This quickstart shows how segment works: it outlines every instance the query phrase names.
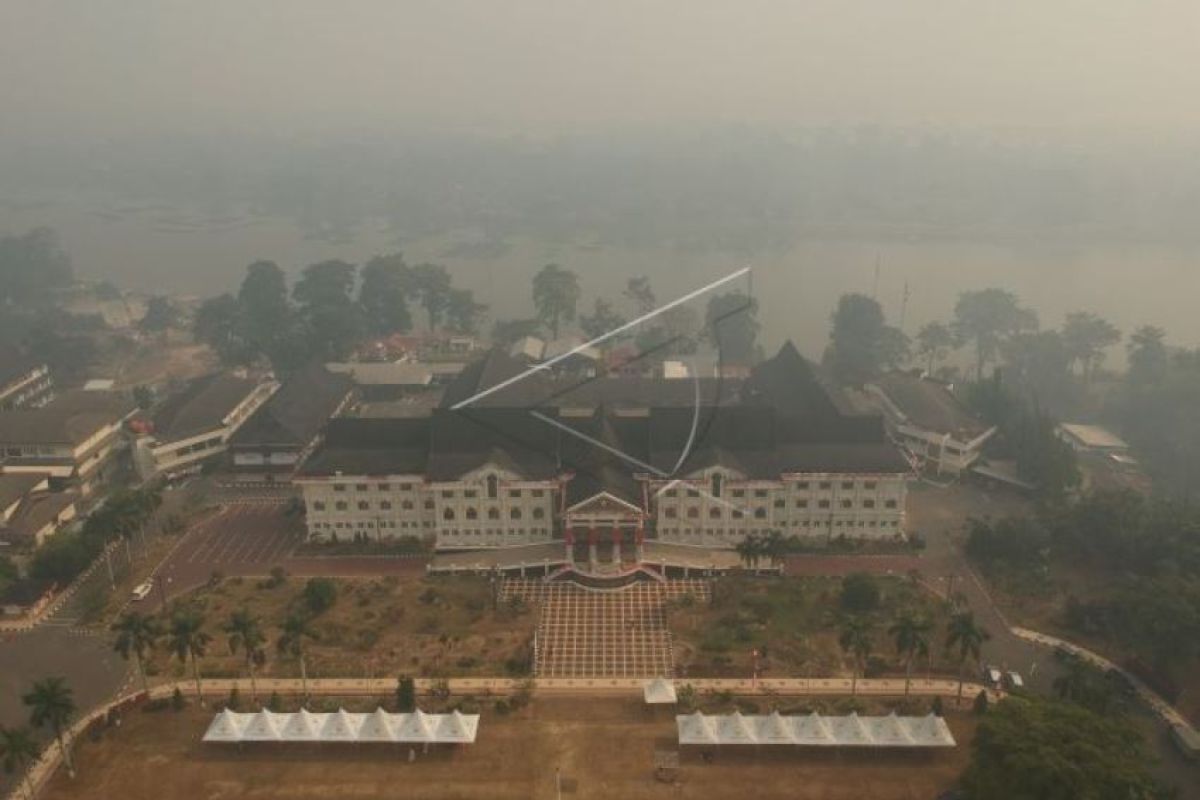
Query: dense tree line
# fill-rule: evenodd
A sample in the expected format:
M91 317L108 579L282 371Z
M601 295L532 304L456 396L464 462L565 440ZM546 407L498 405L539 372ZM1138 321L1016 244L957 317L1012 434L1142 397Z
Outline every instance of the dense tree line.
M123 538L136 542L141 541L146 527L154 517L162 502L161 493L155 489L120 490L109 496L101 506L90 514L78 530L61 532L50 539L36 552L30 566L30 576L36 579L66 585L82 572L103 550L110 542Z
M205 301L197 311L193 327L197 339L211 346L225 365L249 364L260 358L267 358L277 371L288 372L312 358L335 360L346 358L364 337L410 331L413 327L413 309L423 310L427 329L441 328L455 333L476 334L486 307L476 301L472 290L456 288L444 267L432 264L408 265L399 253L374 257L360 268L338 259L308 265L289 291L285 272L274 262L261 261L251 264L236 296L228 293Z
M971 521L968 527L967 554L988 571L1019 575L1038 574L1053 562L1086 568L1099 576L1095 585L1102 589L1084 600L1067 597L1062 623L1072 629L1108 640L1165 675L1192 666L1200 655L1200 530L1200 508L1163 498L1148 499L1132 492L1101 492L1089 494L1072 503L1042 507L1034 517Z

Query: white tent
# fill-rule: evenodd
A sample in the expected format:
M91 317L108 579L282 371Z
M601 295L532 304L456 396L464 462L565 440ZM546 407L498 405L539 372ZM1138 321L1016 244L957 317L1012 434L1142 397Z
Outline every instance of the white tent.
M204 742L240 742L244 720L243 716L227 709L215 716L203 738Z
M794 744L794 733L790 724L776 711L769 715L756 718L755 732L757 741L762 744Z
M434 731L435 741L441 743L471 743L475 741L478 721L478 715L466 716L455 710L451 714L439 715Z
M303 709L297 713L285 715L287 718L280 729L280 738L285 741L320 741L320 732L326 721L327 714L315 714Z
M435 741L433 718L418 709L411 713L403 715L396 728L398 741L416 743L431 742Z
M397 741L394 723L396 716L388 713L381 708L377 708L376 712L366 715L358 731L358 740L365 742L393 742Z
M660 677L647 682L643 685L644 695L645 704L675 704L677 700L677 693L673 682Z
M320 731L320 741L335 741L350 742L358 740L358 731L361 726L363 715L351 714L340 708L338 711L329 715Z
M677 716L678 735L680 744L695 745L719 744L717 736L710 718L698 711L690 715L681 715Z
M813 712L808 715L792 718L792 726L795 743L799 745L812 746L826 746L834 743L833 737L825 720L817 712Z
M247 715L248 719L245 723L239 740L248 742L277 741L281 739L280 729L285 720L276 718L284 715L277 715L265 709L253 714Z
M730 715L719 717L716 724L716 733L721 744L757 744L756 734L746 718L740 712L736 711Z
M777 712L764 716L744 716L739 713L709 716L697 713L676 716L679 745L766 745L927 748L956 746L956 742L945 721L931 714L926 717L900 717L894 714L881 717L860 717L856 714L836 717L822 717L814 712L804 716L782 716Z
M241 714L227 710L216 715L204 736L205 742L253 742L272 741L295 742L388 742L457 744L475 742L478 733L479 715L463 714L457 711L449 714L427 714L418 710L410 714L391 714L380 708L369 714L352 713L342 709L335 713L314 713L304 710L294 713L278 714L265 710L255 713Z

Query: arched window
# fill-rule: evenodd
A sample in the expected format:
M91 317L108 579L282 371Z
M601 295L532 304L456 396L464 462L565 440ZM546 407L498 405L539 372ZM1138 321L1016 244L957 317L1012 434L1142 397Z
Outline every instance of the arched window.
M709 517L712 519L721 519L721 508L714 506L709 509Z
M495 507L488 508L488 520L496 520L500 519L500 513L499 509Z
M443 512L443 519L449 521L455 519L455 514L452 508L446 507Z
M515 507L510 510L510 518L513 520L520 520L522 517L521 509Z
M692 507L687 510L687 517L693 519L698 518L699 514L699 509L695 507Z
M720 497L722 489L722 476L718 473L714 473L711 477L711 494L715 497Z
M474 520L478 518L478 514L477 510L473 507L468 507L465 513L466 519L470 520Z
M496 499L498 495L498 478L494 475L489 475L487 478L487 493L489 499Z
M767 516L767 512L765 508L760 507L755 509L754 515L756 519L765 519Z
M532 511L533 518L539 520L544 518L544 509L537 507Z

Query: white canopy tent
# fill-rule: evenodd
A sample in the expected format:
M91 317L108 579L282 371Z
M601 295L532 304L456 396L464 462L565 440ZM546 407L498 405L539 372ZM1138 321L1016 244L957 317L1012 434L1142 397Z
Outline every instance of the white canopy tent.
M726 715L707 715L696 713L676 716L679 745L781 745L823 747L885 747L920 748L953 747L957 744L944 719L931 714L924 717L902 717L894 714L878 717L860 717L854 713L845 716L823 717L815 712L805 716L784 716L776 712L769 715L743 715L738 712Z
M241 713L225 710L215 716L203 738L204 742L227 743L276 741L293 742L368 743L375 742L439 744L466 744L475 742L478 731L479 715L463 714L457 711L447 714L427 714L418 710L410 714L391 714L380 708L369 714L350 713L342 709L334 713L314 713L303 710L293 713L275 713L265 710L254 713Z
M661 677L646 682L643 687L645 704L675 704L677 700L677 693L673 682Z

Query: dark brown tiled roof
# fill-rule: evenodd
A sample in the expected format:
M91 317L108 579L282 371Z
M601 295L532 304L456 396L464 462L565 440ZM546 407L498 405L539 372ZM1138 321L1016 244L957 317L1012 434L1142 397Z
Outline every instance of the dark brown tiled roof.
M46 475L39 473L14 473L10 474L0 474L0 511L4 511L31 491L40 483L46 479Z
M58 409L48 406L43 408L0 411L0 443L23 444L48 444L78 446L107 426L117 424L122 416L111 411L73 411Z
M957 439L964 442L973 440L987 431L989 427L972 415L946 386L939 382L903 373L893 372L883 376L876 381L877 386L897 409L914 425L930 432L953 435Z
M253 392L258 384L254 381L227 373L214 373L191 381L182 390L171 395L153 415L154 432L157 438L166 441L181 439L223 426L225 417Z
M262 405L231 438L230 444L234 447L250 447L268 445L307 446L318 434L323 426L346 400L353 388L353 382L348 376L333 374L320 364L313 364L289 377L267 402Z

